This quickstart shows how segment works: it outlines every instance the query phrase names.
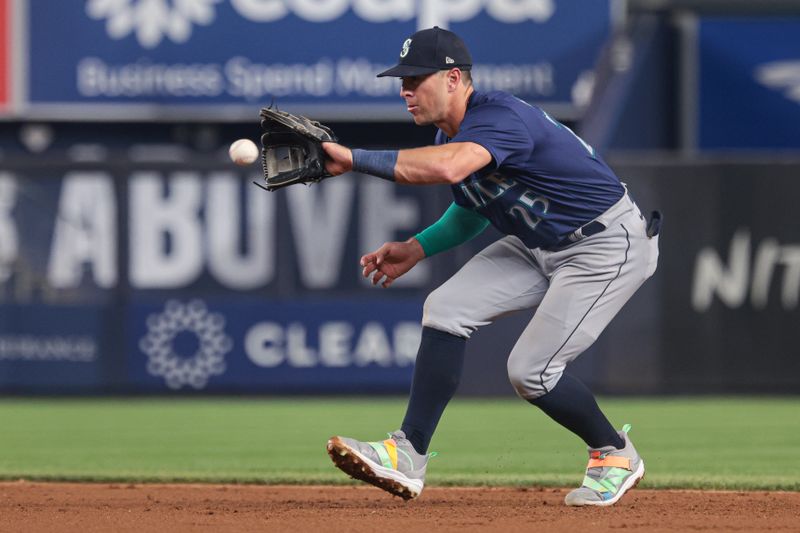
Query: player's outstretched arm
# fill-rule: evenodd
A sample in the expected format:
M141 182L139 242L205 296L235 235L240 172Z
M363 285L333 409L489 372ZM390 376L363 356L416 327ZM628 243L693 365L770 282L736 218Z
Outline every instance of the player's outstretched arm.
M471 142L459 142L442 145L400 150L353 150L334 142L323 142L322 147L326 154L325 166L329 174L336 175L353 170L403 184L451 184L460 182L467 176L492 162L491 154L482 146Z
M404 242L391 242L383 244L379 249L362 257L360 263L363 268L363 275L375 285L382 281L381 285L385 288L389 287L393 281L410 270L421 260L425 257L424 250L418 241L413 237Z

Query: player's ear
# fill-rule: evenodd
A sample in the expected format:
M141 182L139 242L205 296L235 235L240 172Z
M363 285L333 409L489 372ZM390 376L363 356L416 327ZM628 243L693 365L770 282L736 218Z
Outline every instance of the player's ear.
M447 77L448 91L451 92L455 91L461 80L462 73L459 68L453 68L448 71L446 75Z

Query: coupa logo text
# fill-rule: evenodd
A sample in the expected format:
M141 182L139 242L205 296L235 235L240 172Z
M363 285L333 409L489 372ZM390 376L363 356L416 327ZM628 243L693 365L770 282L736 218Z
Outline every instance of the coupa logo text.
M504 23L516 23L530 20L541 23L549 20L555 11L555 0L230 0L231 7L242 17L255 23L265 23L279 20L291 14L311 23L322 23L336 20L351 10L360 19L373 23L396 21L401 22L416 18L418 29L436 26L448 28L450 23L466 21L476 17L483 9L492 18ZM213 24L221 0L183 0L179 2L172 0L87 0L86 13L92 19L105 20L107 34L113 39L123 39L133 34L143 48L154 48L165 38L176 43L184 43L190 39L193 27Z

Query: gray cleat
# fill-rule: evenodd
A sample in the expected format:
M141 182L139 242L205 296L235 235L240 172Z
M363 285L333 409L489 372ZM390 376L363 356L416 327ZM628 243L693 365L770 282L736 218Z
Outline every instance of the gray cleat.
M644 476L645 470L644 463L629 438L627 434L631 427L627 423L619 434L625 443L625 447L621 450L611 446L599 448L588 448L590 459L582 486L568 493L565 499L566 505L573 506L593 505L598 506L608 506L614 504L629 490L635 487Z
M327 451L336 466L352 477L369 483L405 500L416 498L423 490L427 461L433 454L424 455L417 453L402 431L398 430L388 436L387 440L376 442L362 442L349 438L334 436L327 443Z

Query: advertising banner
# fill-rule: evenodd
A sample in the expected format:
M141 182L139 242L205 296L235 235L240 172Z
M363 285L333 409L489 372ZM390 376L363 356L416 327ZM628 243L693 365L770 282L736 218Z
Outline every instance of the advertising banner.
M699 108L697 122L697 141L700 149L800 148L800 137L798 127L800 120L800 17L787 18L704 18L699 20Z
M406 114L398 99L399 83L396 78L376 78L375 74L397 62L403 41L416 30L437 26L453 30L464 38L473 54L475 83L483 90L504 89L532 102L547 104L551 113L575 114L573 90L591 69L611 29L611 0L182 0L64 1L28 0L30 113L83 119L104 118L140 120L145 117L196 119L200 117L233 120L252 118L254 107L275 101L285 108L306 112L320 119L353 119L404 118Z
M261 171L230 170L230 166L192 169L190 165L152 165L140 167L60 165L50 164L29 172L0 171L0 266L7 280L21 264L35 281L54 290L46 294L51 301L93 301L115 290L156 291L195 289L210 293L260 291L269 296L294 296L308 290L329 291L348 289L367 291L368 283L360 276L359 255L389 240L408 237L440 214L435 208L424 212L432 198L419 188L398 188L388 182L350 174L310 188L293 187L280 194L268 194L251 183L262 178ZM434 275L429 265L422 266L397 284L400 289L426 287Z
M421 303L415 299L371 302L340 300L269 300L246 302L231 299L227 301L180 300L169 299L163 305L133 304L130 315L128 365L133 384L138 388L154 391L187 388L198 390L249 391L264 393L321 393L328 392L361 393L407 392L420 338Z

